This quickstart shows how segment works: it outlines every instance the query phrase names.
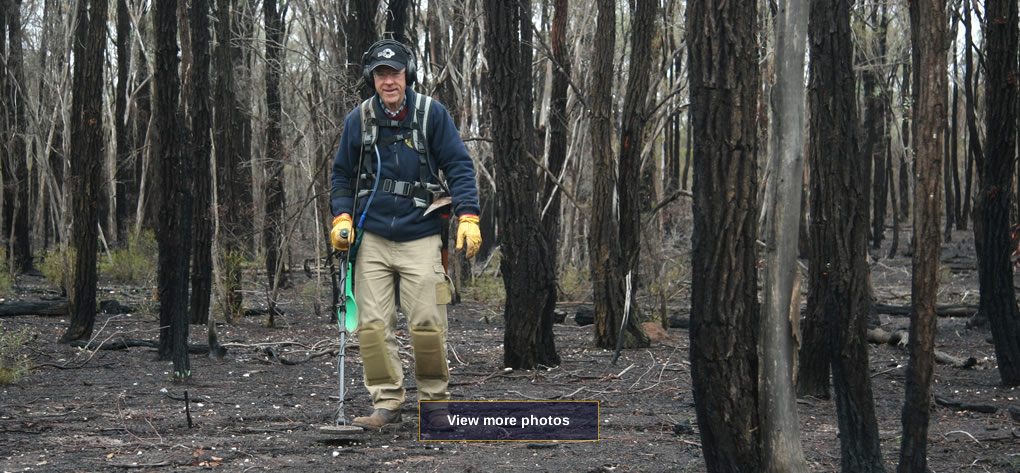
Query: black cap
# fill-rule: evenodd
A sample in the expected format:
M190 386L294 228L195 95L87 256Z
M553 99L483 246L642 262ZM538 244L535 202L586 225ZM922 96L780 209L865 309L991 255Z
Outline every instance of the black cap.
M392 43L388 42L380 45L370 51L367 69L370 72L382 65L389 66L398 71L406 68L409 59L405 49L398 46Z

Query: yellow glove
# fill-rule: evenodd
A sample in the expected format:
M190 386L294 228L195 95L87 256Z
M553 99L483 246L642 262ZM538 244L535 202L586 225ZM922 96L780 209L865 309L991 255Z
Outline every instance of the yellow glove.
M459 250L463 248L466 240L467 245L465 257L469 259L475 256L480 248L482 240L478 224L479 220L478 216L466 214L459 217L459 221L457 231L457 238L456 249Z
M334 248L339 251L348 251L354 240L354 232L352 226L352 219L350 215L346 213L342 213L333 219L333 226L331 232L331 241Z

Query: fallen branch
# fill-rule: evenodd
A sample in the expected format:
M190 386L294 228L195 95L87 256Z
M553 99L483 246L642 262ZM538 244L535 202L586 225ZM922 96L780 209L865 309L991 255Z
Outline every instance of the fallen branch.
M270 360L279 362L284 365L297 365L328 354L335 354L338 352L333 349L325 349L317 352L313 352L302 358L297 360L290 360L279 355L274 347L267 347L262 350L270 359Z
M970 317L976 314L978 310L978 306L972 305L952 304L954 305L940 305L936 307L936 315L942 317ZM892 315L909 316L912 309L911 305L900 306L878 303L874 306L876 312L886 314Z
M115 341L105 341L100 343L79 341L72 342L71 346L92 351L99 350L123 350L134 347L158 348L158 341L129 339L119 339ZM188 352L192 354L205 354L209 352L209 345L199 344L188 344Z
M901 348L906 348L908 343L909 335L907 330L897 330L889 333L881 328L875 328L867 330L867 337L868 341L873 343L895 345ZM935 362L948 365L962 369L967 369L975 366L979 363L975 357L970 357L965 360L957 358L939 350L935 350Z
M955 410L973 411L978 412L991 414L997 412L997 407L985 404L977 404L965 402L943 397L944 396L936 395L934 397L936 404Z
M0 317L28 315L53 316L70 316L69 302L65 299L50 301L19 301L0 303Z

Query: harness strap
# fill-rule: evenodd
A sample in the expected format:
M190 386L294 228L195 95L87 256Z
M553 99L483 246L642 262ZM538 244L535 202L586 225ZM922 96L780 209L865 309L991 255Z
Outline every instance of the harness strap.
M418 152L419 164L419 182L396 181L388 178L382 181L382 191L412 199L416 207L424 208L432 203L443 188L440 184L429 183L431 173L427 135L428 118L433 98L424 94L416 94L413 114L410 121L398 121L377 117L373 101L371 97L361 103L362 142L363 150L378 146L388 146L394 143L410 139L412 147ZM370 160L367 172L360 176L361 191L359 197L370 193L372 188L377 170L373 170ZM392 136L380 139L379 134L379 127L398 128ZM352 190L339 190L332 193L332 198L353 196Z

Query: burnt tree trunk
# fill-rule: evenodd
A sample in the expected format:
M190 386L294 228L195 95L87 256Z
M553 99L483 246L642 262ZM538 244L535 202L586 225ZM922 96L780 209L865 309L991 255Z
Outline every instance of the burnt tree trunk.
M71 233L77 249L73 272L71 324L61 341L87 340L91 335L96 315L96 299L97 277L96 264L98 241L98 200L102 197L99 189L104 157L104 145L102 105L103 61L105 47L107 4L106 0L79 1L75 31L74 53L76 60L74 66L72 110L72 139L71 173L68 184L73 201L72 210L74 217Z
M241 262L248 247L251 223L254 218L249 196L252 172L247 164L249 152L244 137L248 130L248 120L244 117L243 98L236 92L243 87L237 73L245 67L239 44L240 36L236 19L239 15L234 9L239 8L237 0L216 0L216 49L214 53L218 64L214 86L214 107L213 139L215 146L216 176L219 231L219 265L221 276L222 305L225 320L231 323L241 319L244 311L244 299L241 291L243 278Z
M973 66L973 51L975 47L971 34L971 0L964 0L964 12L963 19L965 30L965 51L964 55L965 65L964 92L966 102L965 107L965 118L967 130L967 164L965 172L965 205L963 211L963 221L968 221L973 218L975 238L975 248L979 262L982 254L981 229L981 196L976 196L972 201L971 196L972 185L975 179L975 167L977 171L977 184L980 189L982 176L983 154L978 127L976 110L977 102L974 87L978 83L980 70Z
M595 329L594 338L596 346L611 349L617 347L618 337L623 337L623 346L630 348L648 346L650 341L640 326L634 291L637 285L636 261L640 244L631 238L640 235L639 172L640 151L643 99L635 93L644 86L634 80L643 80L647 85L647 74L630 74L627 89L619 159L614 159L612 115L612 93L595 93L592 97L593 174L592 219L589 240L589 248L595 306ZM594 48L592 90L613 91L613 55L615 40L615 7L612 1L597 2L598 22ZM646 24L634 32L639 35L634 40L636 47L650 54L648 47L637 42L651 40L651 26ZM631 65L632 70L646 70L651 58L639 54ZM637 13L648 11L640 8Z
M375 27L375 15L379 5L379 0L362 0L351 2L338 2L338 8L345 4L348 11L341 13L341 29L347 37L347 76L352 84L357 84L361 99L368 98L374 94L374 85L364 82L362 71L363 65L361 60L363 52L367 51L378 36ZM344 116L346 109L337 111L337 116Z
M185 215L190 206L190 195L185 186L186 172L184 154L180 144L185 142L178 107L178 92L181 86L178 74L177 15L177 0L157 0L154 5L152 24L155 30L155 55L153 110L153 162L155 166L158 188L153 195L160 195L157 238L159 251L157 291L160 304L160 335L158 351L160 359L173 361L173 379L184 380L190 377L190 363L187 350L187 340L189 327L188 306L188 266L190 259L190 215Z
M115 192L116 205L115 212L115 223L117 239L123 244L128 244L131 233L128 229L128 221L137 204L137 184L134 180L135 175L134 171L135 165L139 160L131 159L132 136L129 130L127 100L131 57L130 53L132 36L127 0L117 0L116 15L117 82L115 91L114 126L116 143Z
M387 6L385 31L392 33L394 39L402 43L407 44L413 49L415 45L413 41L408 41L407 33L409 14L409 0L390 0Z
M989 320L1002 384L1009 386L1020 385L1020 317L1013 282L1010 255L1015 248L1012 244L1010 232L1010 213L1017 139L1016 135L1018 88L1018 6L1015 0L986 0L987 25L984 44L986 48L985 110L986 148L980 189L982 233L975 236L981 240L983 249L979 256L980 312Z
M187 94L190 100L191 130L191 160L193 164L193 183L194 213L192 242L193 248L191 281L190 322L198 324L207 323L209 318L212 283L212 242L213 238L212 177L210 157L212 149L211 130L212 116L209 97L210 83L210 59L209 5L208 0L191 0L190 13L190 28L193 64L191 69L190 90Z
M17 273L28 271L33 267L32 261L29 214L30 201L27 145L27 126L25 112L26 95L29 89L25 85L24 71L25 67L23 49L22 4L21 0L8 0L6 7L6 19L8 46L6 64L7 88L0 93L6 93L9 110L7 112L8 122L5 135L7 150L6 158L3 162L4 214L4 236L9 237L7 254L10 269Z
M139 231L143 228L153 228L151 224L154 220L154 214L147 211L147 206L152 199L151 178L147 182L148 188L143 192L142 183L146 181L147 177L152 175L151 169L147 169L144 163L151 162L151 143L147 136L150 128L151 114L151 78L149 74L149 63L143 48L137 47L137 53L135 57L136 69L138 73L135 79L137 88L131 117L133 142L137 144L138 153L134 170L134 180L136 184L135 207L135 228ZM147 21L142 21L137 24L137 37L146 38L150 36L148 32ZM143 19L148 16L147 10L140 6L140 15ZM131 0L140 3L145 0Z
M567 110L567 93L570 71L570 58L567 53L566 36L568 29L568 0L555 0L553 4L554 10L552 27L550 33L553 65L550 97L548 169L554 176L559 177L563 171L566 162L569 125ZM543 206L542 226L552 257L553 271L556 272L556 258L560 236L561 205L562 191L552 177L547 175L543 178L542 195L540 202Z
M905 402L902 411L903 434L898 469L900 473L927 471L927 445L935 356L937 278L941 242L939 230L940 175L946 138L946 101L948 89L946 52L947 38L945 3L940 0L914 0L909 6L913 69L914 73L913 101L915 105L914 137L916 150L914 166L914 212L913 231L915 246L912 257L912 309L910 314L909 357L906 375ZM947 213L951 212L951 206L947 201ZM947 220L946 232L952 230Z
M831 366L840 435L842 471L884 472L871 387L866 331L870 302L868 294L867 239L868 207L866 166L858 162L871 157L860 154L855 132L857 122L850 22L851 0L813 0L809 19L810 55L809 103L811 122L809 158L811 167L811 251L809 267L810 281L807 317L805 321L799 381L814 389L813 394L825 394L829 377L818 364L808 364L806 360L827 359ZM820 371L805 371L809 367Z
M532 108L532 91L528 88L531 66L523 50L532 46L521 41L521 28L530 28L530 10L528 2L507 2L500 0L486 0L484 4L486 37L484 51L490 67L492 126L501 133L495 134L494 155L500 157L496 162L496 180L501 191L498 196L500 228L513 229L501 234L502 274L506 291L504 349L504 366L528 369L541 365L554 367L560 363L553 339L553 311L556 299L556 280L550 260L556 257L550 251L540 225L534 162L533 127L529 112Z
M689 61L693 144L693 209L690 355L693 390L707 471L761 471L758 382L759 305L757 295L757 194L756 157L757 103L759 78L755 0L741 0L720 3L702 0L688 3L687 25L690 41Z
M865 92L864 106L865 148L866 159L870 160L873 167L872 186L872 247L878 249L885 238L886 207L888 188L886 176L885 148L887 143L885 131L887 103L887 96L883 93L882 80L882 73L877 64L872 64L862 72L862 85ZM885 56L886 42L886 25L885 8L878 4L871 7L869 23L874 24L876 28L870 33L873 52L876 62Z
M265 221L263 229L263 246L265 250L265 266L271 294L277 294L278 288L287 286L286 274L283 270L284 249L282 236L285 225L285 197L283 167L288 155L283 147L282 126L282 108L280 86L283 70L283 18L285 11L278 10L277 0L264 0L263 7L266 35L266 60L265 75L267 116L266 131L266 149L265 170L268 180L264 187L265 209ZM267 325L274 326L277 313L275 297L269 301L270 310L268 314Z

